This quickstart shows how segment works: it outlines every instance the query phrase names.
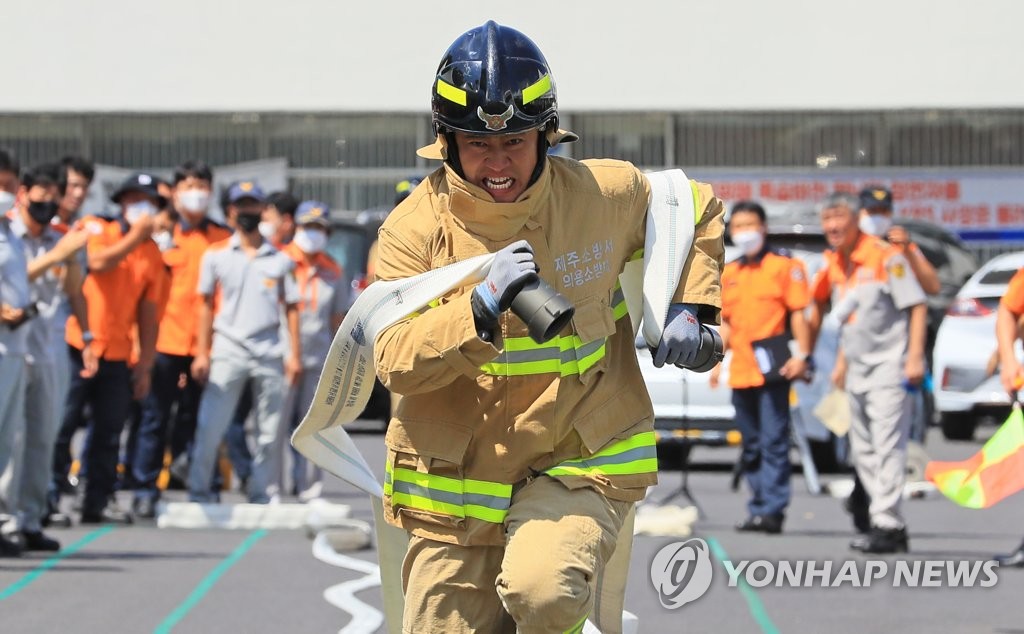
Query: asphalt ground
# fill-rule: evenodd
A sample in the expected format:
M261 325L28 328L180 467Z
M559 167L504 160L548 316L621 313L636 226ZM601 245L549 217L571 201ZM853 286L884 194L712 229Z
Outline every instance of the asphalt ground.
M912 542L910 556L861 556L847 550L853 529L837 498L809 495L800 474L793 478L793 499L783 534L776 536L739 534L731 526L744 515L745 493L729 490L729 468L736 455L736 448L696 448L688 486L704 511L692 535L706 541L712 554L712 579L707 593L675 610L663 607L651 579L652 562L663 547L689 538L636 536L625 608L639 617L639 632L826 632L830 634L877 632L1024 632L1024 569L996 570L992 587L893 587L898 561L913 562L962 562L979 565L994 553L1011 550L1024 536L1024 495L1017 495L986 511L963 510L937 495L909 501L904 505ZM160 529L150 522L127 527L75 527L51 531L65 546L61 553L0 560L0 632L328 632L344 631L352 617L323 598L327 588L360 579L366 573L330 565L313 557L311 539L301 530ZM759 586L767 565L802 562L819 567L833 561L832 582L847 560L863 569L868 559L885 563L889 574L857 588L848 576L838 587L822 586L820 575L807 586ZM351 505L353 518L371 520L368 498L338 481L330 481L325 492L329 501ZM926 449L934 459L962 459L977 451L989 427L975 443L948 443L933 429ZM382 467L382 435L365 431L354 436L371 465ZM744 573L732 588L723 562L764 561L750 585ZM659 500L679 489L680 472L665 472L650 498ZM355 595L369 606L381 606L379 590L371 587ZM374 549L345 553L371 564L377 560ZM171 501L185 498L182 492L169 492ZM228 494L225 501L241 501L236 494ZM824 476L827 481L841 480L844 476Z

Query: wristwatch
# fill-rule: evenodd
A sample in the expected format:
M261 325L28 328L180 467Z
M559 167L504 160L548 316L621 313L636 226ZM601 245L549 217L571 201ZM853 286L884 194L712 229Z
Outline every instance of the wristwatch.
M91 332L87 330L82 332L82 339L85 344L91 344L94 340L94 336Z

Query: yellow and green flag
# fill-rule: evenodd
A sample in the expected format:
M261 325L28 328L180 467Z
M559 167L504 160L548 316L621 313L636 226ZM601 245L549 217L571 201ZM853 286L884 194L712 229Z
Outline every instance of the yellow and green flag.
M971 508L987 508L1024 488L1024 414L1019 406L1015 406L1009 417L979 452L967 460L956 462L929 461L925 473L926 479L934 483L944 495L959 505Z

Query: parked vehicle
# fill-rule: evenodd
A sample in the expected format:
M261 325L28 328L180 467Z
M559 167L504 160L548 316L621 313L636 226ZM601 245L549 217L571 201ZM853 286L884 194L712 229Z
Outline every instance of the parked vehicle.
M688 443L710 445L739 444L741 437L735 424L728 379L728 355L717 388L710 388L707 375L671 367L654 368L647 346L640 346L637 351L641 367L654 407L656 428L662 445L678 444L683 437ZM839 338L839 325L831 315L825 316L813 355L817 370L811 383L794 382L794 424L809 442L811 453L819 470L825 472L839 470L846 461L847 451L845 439L837 439L813 413L814 408L831 388L831 372L835 362ZM942 285L941 293L929 299L935 329L956 291L976 268L973 257L953 235L940 227L917 221L900 221L938 272ZM801 220L769 219L769 243L774 247L786 248L804 263L811 281L824 263L822 254L828 247L815 216L808 215ZM934 408L930 391L918 391L915 400L916 414L911 439L922 442ZM726 262L740 256L734 247L726 246ZM671 455L667 447L662 452Z
M1010 279L1024 264L1024 251L997 256L982 266L962 287L949 307L938 331L934 354L936 385L936 403L944 436L952 440L972 440L979 421L988 417L1001 422L1009 412L1010 400L1001 384L994 356L997 344L995 334L996 307L1007 288Z

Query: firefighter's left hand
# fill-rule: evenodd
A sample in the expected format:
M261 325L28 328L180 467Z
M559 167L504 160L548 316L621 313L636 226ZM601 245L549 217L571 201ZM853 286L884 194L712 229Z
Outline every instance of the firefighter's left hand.
M656 367L661 367L666 363L677 365L692 365L695 360L701 341L701 334L696 305L678 303L670 305L662 338L654 355L653 362Z

